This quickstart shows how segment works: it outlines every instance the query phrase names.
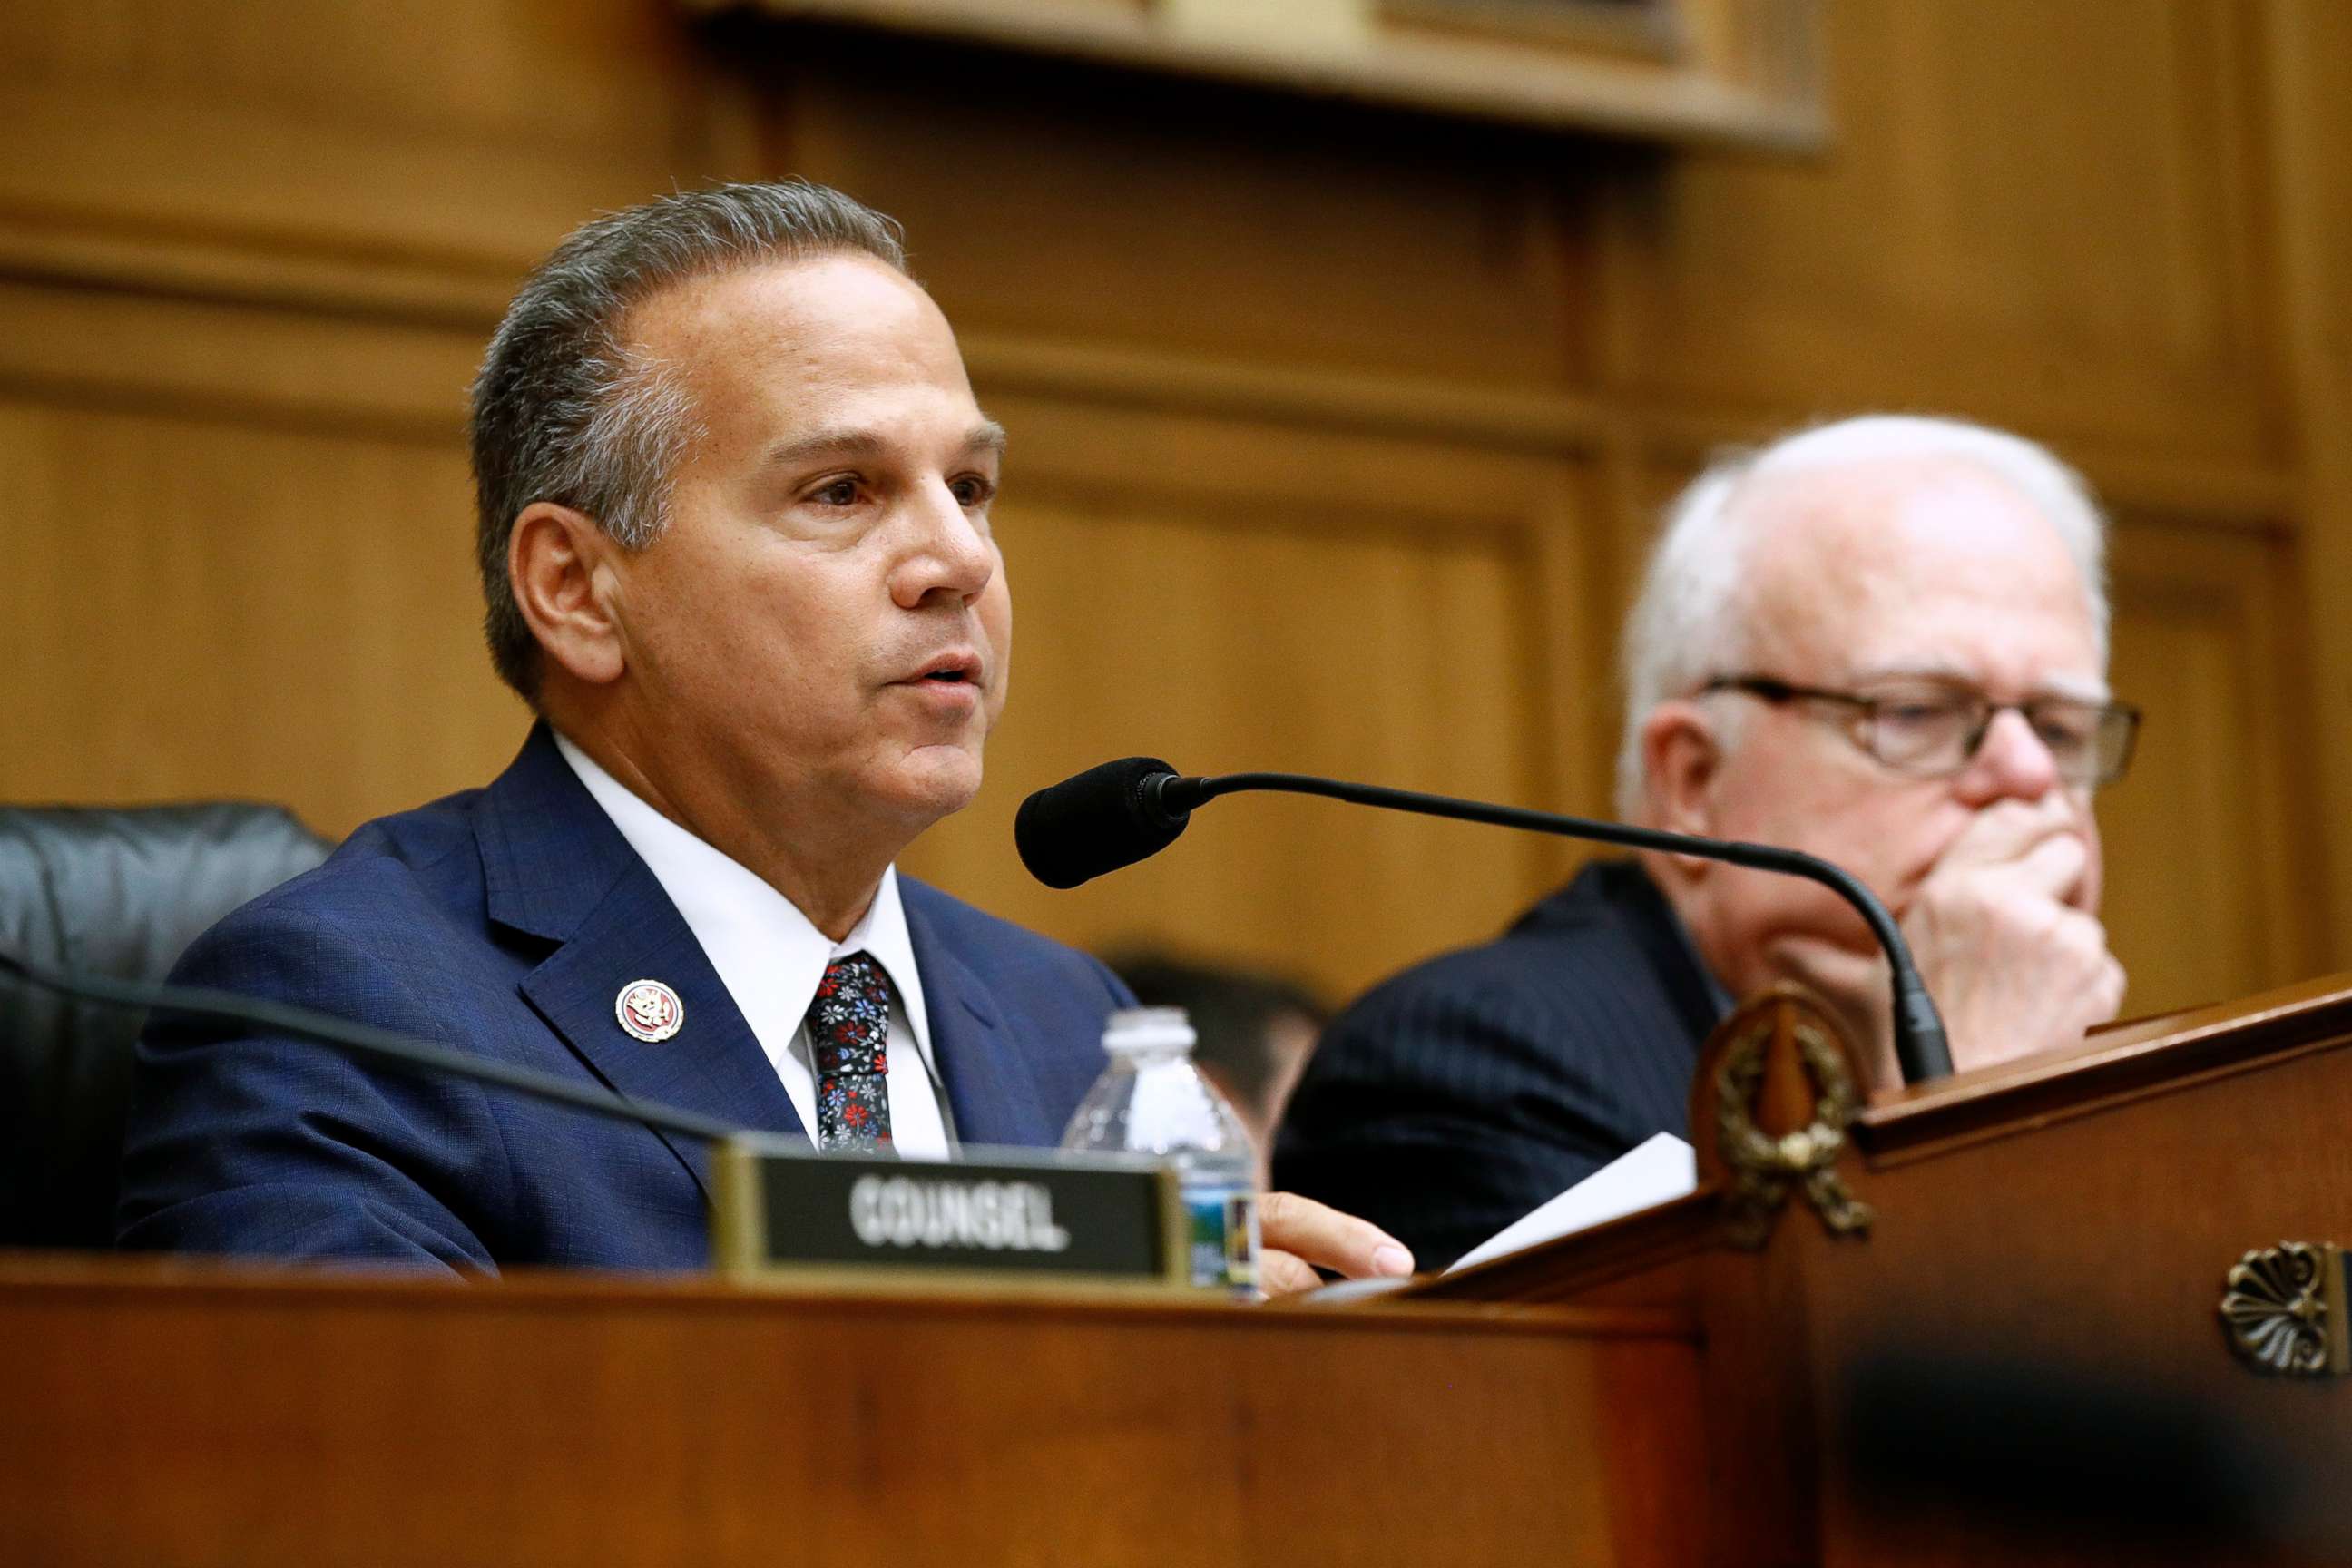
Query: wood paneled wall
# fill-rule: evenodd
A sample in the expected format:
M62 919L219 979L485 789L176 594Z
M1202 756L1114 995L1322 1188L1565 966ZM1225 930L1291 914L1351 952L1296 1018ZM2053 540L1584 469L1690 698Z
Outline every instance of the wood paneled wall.
M520 269L583 216L685 183L789 171L839 184L906 221L919 270L959 324L983 400L1014 432L1003 527L1020 613L1016 692L981 803L918 846L908 866L1013 917L1082 942L1148 936L1295 969L1338 995L1436 948L1480 938L1572 863L1561 847L1309 803L1233 803L1157 863L1076 894L1047 894L1017 869L1007 825L1025 791L1101 757L1150 749L1192 770L1284 766L1603 813L1617 719L1611 643L1655 508L1717 443L1865 407L1947 410L2021 428L2081 464L2116 507L2116 685L2151 712L2140 765L2107 799L2112 927L2141 1010L2168 1007L2352 963L2352 639L2333 603L2352 565L2351 23L2329 0L1847 0L1826 6L1834 147L1802 160L1532 135L936 47L740 25L701 31L658 0L418 0L362 11L268 0L230 7L23 0L0 23L0 799L119 800L242 794L286 800L330 831L488 776L525 727L478 654L460 410L478 349Z

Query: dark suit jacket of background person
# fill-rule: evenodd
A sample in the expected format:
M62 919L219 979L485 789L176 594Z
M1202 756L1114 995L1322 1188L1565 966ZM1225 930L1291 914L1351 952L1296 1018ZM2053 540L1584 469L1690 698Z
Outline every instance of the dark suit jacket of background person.
M1411 1247L1422 1269L1438 1268L1659 1131L1688 1137L1687 1100L1698 1048L1721 1015L1718 994L1663 894L1637 863L1602 860L1526 913L1499 940L1431 960L1381 984L1349 1007L1326 1032L1288 1107L1276 1143L1272 1183L1371 1220Z
M197 941L174 971L173 981L289 1001L761 1130L797 1131L801 1124L777 1073L662 886L579 781L541 725L494 784L364 826L324 865L235 912ZM134 1247L397 1261L478 1268L520 1263L631 1268L695 1268L707 1262L708 1153L698 1142L455 1080L428 1080L363 1068L329 1048L271 1037L223 1039L221 1029L156 1024L141 1046L119 1208L122 1243ZM1108 1012L1130 1001L1123 984L1093 960L903 878L902 901L924 988L931 1047L962 1142L1051 1146L1102 1067L1101 1029ZM668 984L683 1001L682 1028L663 1043L640 1042L620 1027L614 1004L624 986L647 977Z

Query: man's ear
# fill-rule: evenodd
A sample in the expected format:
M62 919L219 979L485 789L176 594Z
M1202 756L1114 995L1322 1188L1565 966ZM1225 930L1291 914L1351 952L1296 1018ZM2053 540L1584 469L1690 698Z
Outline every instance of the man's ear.
M1677 700L1658 704L1643 722L1641 739L1646 795L1653 826L1686 834L1711 836L1717 832L1713 786L1724 758L1720 739L1709 714L1698 703ZM1677 856L1685 868L1695 871L1709 863Z
M621 548L585 513L550 502L537 500L519 513L509 541L508 569L513 595L546 659L583 683L604 686L618 679L625 668L624 639L613 605L614 577L609 563Z

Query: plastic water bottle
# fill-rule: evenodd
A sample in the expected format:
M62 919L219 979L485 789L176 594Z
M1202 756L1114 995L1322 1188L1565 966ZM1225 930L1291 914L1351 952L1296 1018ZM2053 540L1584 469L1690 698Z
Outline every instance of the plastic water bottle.
M1147 1154L1164 1159L1176 1167L1189 1219L1192 1282L1198 1287L1223 1289L1244 1298L1257 1294L1259 1241L1254 1149L1233 1109L1191 1061L1196 1036L1182 1008L1140 1008L1117 1012L1108 1019L1103 1043L1110 1062L1074 1114L1062 1141L1064 1150Z

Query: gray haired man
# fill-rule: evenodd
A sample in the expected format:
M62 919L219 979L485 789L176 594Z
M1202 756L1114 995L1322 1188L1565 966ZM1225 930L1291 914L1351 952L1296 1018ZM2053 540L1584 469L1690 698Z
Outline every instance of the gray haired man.
M2037 446L1952 420L1877 416L1810 429L1710 468L1672 508L1626 632L1628 704L1619 770L1620 815L1650 826L1802 848L1850 868L1879 893L1900 921L1964 1068L2066 1046L2118 1010L2126 982L2096 918L2102 865L2092 795L2127 765L2138 715L2108 695L2103 521L2075 475ZM1783 877L1677 856L1596 864L1494 942L1436 959L1375 989L1332 1026L1293 1100L1274 1163L1276 1180L1381 1222L1430 1263L1449 1259L1656 1131L1682 1131L1696 1048L1730 1000L1788 976L1828 995L1877 1054L1881 1081L1893 1073L1885 965L1860 919L1825 889Z
M1103 965L896 873L899 851L980 787L984 743L1007 695L1012 605L992 519L1006 437L978 406L949 322L907 271L895 225L838 193L795 182L679 194L586 225L525 282L492 342L474 394L478 537L492 663L538 717L515 763L489 786L367 825L320 869L227 918L182 961L181 980L291 1000L830 1148L945 1156L961 1142L1052 1144L1102 1065L1102 1021L1129 993ZM690 1268L707 1256L705 1152L652 1127L595 1122L460 1083L393 1079L295 1042L162 1025L144 1042L120 1213L127 1244L489 1269L512 1263ZM1406 1273L1412 1259L1370 1225L1277 1194L1264 1205L1269 1289L1311 1285L1310 1261L1353 1273Z

